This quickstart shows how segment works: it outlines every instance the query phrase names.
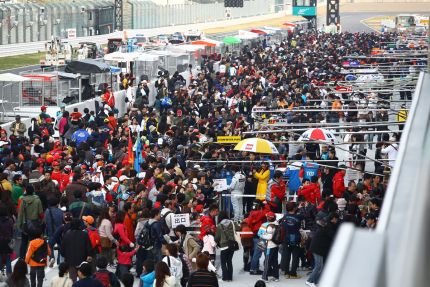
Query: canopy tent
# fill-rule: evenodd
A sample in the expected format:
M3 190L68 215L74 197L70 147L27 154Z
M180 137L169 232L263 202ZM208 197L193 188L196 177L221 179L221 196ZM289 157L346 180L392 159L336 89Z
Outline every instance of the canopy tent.
M269 26L264 26L263 29L266 30L276 32L284 31L282 28Z
M244 30L239 30L238 33L237 37L236 35L235 37L242 40L248 40L255 39L259 37L259 34Z
M118 52L114 52L105 55L104 58L105 61L122 62L131 62L135 60L139 57L140 54L137 52L126 53Z
M136 57L136 61L143 61L152 62L157 61L159 60L159 56L151 54L141 54L137 59Z
M4 74L0 74L0 82L19 82L30 81L30 79L22 76L11 73L2 73Z
M111 71L111 67L107 64L93 59L83 59L85 60L74 61L70 61L72 62L68 63L65 69L65 72L70 73L90 74L101 73L109 72Z
M174 52L184 52L186 53L191 52L195 52L199 50L204 50L206 46L202 45L196 45L186 44L184 45L179 45L171 46L167 46L167 49Z
M219 46L223 43L222 42L207 38L199 40L197 40L190 43L193 45L202 45L210 47L214 47Z
M227 36L229 37L224 37L223 39L223 43L227 45L230 45L237 44L241 43L241 41L238 37L232 36Z
M290 22L284 22L283 25L287 27L295 28L297 25L297 24Z

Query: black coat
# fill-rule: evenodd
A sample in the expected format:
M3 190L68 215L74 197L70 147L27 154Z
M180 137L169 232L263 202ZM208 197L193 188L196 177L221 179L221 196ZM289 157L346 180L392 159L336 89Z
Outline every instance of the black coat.
M91 256L92 249L89 237L87 233L81 230L71 230L65 233L61 245L61 255L65 258L65 262L66 262L71 266L77 266L84 261L86 261L88 256Z
M311 252L321 256L325 258L328 254L334 238L334 233L332 229L327 226L321 227L323 226L319 226L319 227L314 234L311 241L310 250Z

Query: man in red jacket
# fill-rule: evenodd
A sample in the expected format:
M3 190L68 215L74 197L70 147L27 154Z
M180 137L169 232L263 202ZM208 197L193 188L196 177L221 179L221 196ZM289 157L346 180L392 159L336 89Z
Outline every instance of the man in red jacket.
M260 227L266 220L265 214L271 210L264 208L269 206L267 204L265 207L263 202L257 201L254 205L253 210L249 214L247 218L247 223L251 229L254 234L253 243L253 253L251 261L250 272L251 275L261 275L262 271L259 268L259 262L262 252L257 246L259 239L257 233Z
M285 182L282 178L283 175L281 171L275 171L273 182L270 189L270 202L271 210L275 213L282 213L282 203L285 197L286 191L286 186Z
M218 205L214 204L209 207L209 212L208 214L201 217L200 222L201 220L200 233L199 237L202 241L203 238L206 234L208 230L213 230L216 232L215 218L218 214L219 210Z
M307 181L309 180L304 180L302 187L300 188L298 192L298 196L303 196L307 202L316 205L321 201L321 192L319 184L317 182L318 178L317 177L313 177L311 182Z
M344 177L346 173L346 169L342 169L335 174L333 178L333 195L337 198L342 198L345 191Z

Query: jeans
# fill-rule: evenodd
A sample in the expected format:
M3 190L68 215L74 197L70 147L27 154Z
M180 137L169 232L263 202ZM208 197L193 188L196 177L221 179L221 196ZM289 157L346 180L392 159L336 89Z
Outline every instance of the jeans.
M55 253L54 248L55 244L50 243L55 241L52 240L52 239L48 241L51 251L50 259L54 258L55 260ZM57 249L57 264L58 266L61 262L61 256L59 251Z
M258 248L257 243L258 245L259 239L257 238L253 238L254 251L253 254L251 261L251 265L250 269L251 271L255 271L259 270L259 261L262 254L262 251Z
M45 277L44 266L34 266L30 267L30 279L31 287L42 287L44 278ZM36 276L37 278L37 285L36 282Z
M233 272L233 267L232 260L234 252L232 249L228 248L229 249L223 250L220 252L220 256L222 272L222 279L225 280L232 280Z
M264 263L264 269L262 277L264 280L268 280L269 275L275 277L273 278L279 279L279 275L278 254L278 250L279 252L278 246L274 248L266 249L266 255Z
M232 193L231 202L233 208L234 216L234 220L237 221L242 220L243 218L243 201L241 196L233 196L236 195L242 195L239 193Z
M252 255L253 255L253 247L247 247L243 246L243 255L244 271L250 271Z
M22 232L21 235L21 241L19 253L19 257L22 259L26 259L25 258L27 251L29 240L29 239L28 235L27 235Z
M284 243L283 245L281 263L281 268L285 273L287 275L297 276L297 270L299 261L300 247L297 245L292 245ZM290 262L292 261L291 268L290 266Z
M161 247L157 248L158 247L153 247L151 250L152 260L153 258L154 263L157 263L161 261L162 260L162 256Z
M0 254L0 269L2 272L3 268L3 259L5 259L6 270L6 274L9 275L12 273L11 260L10 254Z
M313 252L314 262L314 267L307 281L311 283L313 283L317 284L318 282L323 269L323 257L314 253Z
M146 250L142 248L138 249L138 250L136 254L136 272L139 277L142 273L143 269L143 262L150 257L149 251Z

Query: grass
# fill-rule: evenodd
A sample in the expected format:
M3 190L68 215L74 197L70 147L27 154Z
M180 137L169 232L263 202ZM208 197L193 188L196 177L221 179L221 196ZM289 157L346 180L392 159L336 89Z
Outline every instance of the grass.
M40 59L44 56L45 53L34 53L30 54L20 55L15 56L1 57L0 60L0 71L10 69L17 68L30 65L34 65L39 64Z

